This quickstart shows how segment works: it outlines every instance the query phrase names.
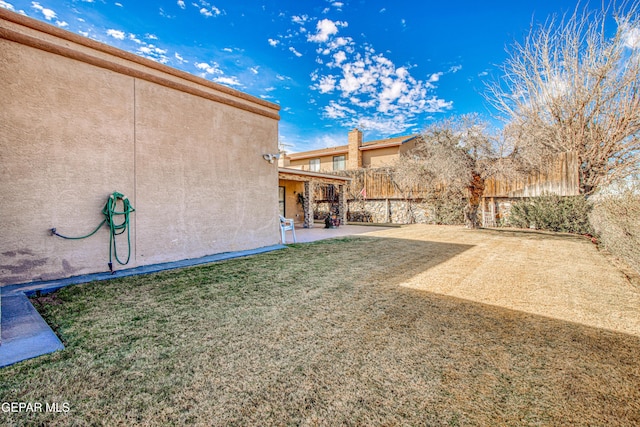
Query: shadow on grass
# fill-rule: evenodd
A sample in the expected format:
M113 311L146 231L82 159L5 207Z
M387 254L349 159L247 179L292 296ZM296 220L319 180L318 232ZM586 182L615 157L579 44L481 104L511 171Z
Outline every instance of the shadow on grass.
M67 350L1 370L0 397L3 401L49 402L56 400L69 402L69 413L0 413L0 419L10 424L67 425L71 424L320 425L632 425L640 423L639 364L640 338L398 286L408 278L437 267L474 247L467 245L388 238L356 237L293 245L281 251L180 270L70 287L58 293L56 304L45 304L42 311L67 341Z

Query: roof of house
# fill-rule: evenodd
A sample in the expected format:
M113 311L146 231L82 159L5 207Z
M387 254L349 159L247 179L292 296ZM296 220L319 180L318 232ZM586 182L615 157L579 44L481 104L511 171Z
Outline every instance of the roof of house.
M318 181L328 183L344 184L352 180L350 177L347 177L324 173L305 171L297 169L292 169L279 167L278 170L280 179L300 181Z
M348 154L348 144L339 146L321 149L307 151L296 153L292 153L285 155L291 160L301 160L311 158L315 158L325 156ZM365 142L359 148L361 151L378 149L396 146L399 146L416 138L419 135L406 135L397 137Z
M292 160L299 160L309 158L320 157L324 156L345 154L348 153L348 145L344 145L342 146L332 147L328 148L313 150L303 152L287 154L286 156Z

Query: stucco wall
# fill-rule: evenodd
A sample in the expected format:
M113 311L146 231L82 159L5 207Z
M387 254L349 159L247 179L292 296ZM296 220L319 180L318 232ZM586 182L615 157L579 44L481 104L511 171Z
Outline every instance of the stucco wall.
M395 146L393 147L380 148L372 150L365 150L363 153L363 167L369 167L374 168L393 165L398 158L399 147Z
M341 154L334 154L322 156L315 157L312 159L320 159L320 169L316 172L321 172L325 173L334 171L334 165L333 161L334 157L345 156L345 168L348 160L348 154L343 153ZM304 158L306 159L295 160L291 160L289 165L287 165L288 168L292 168L310 171L310 160L313 158Z
M304 182L284 180L280 179L279 182L279 186L285 187L285 217L287 218L294 219L295 224L302 224L304 221L304 211L302 205L298 203L298 194L304 194Z
M65 235L82 235L92 230L103 219L101 208L113 190L127 195L136 210L132 215L132 257L127 267L198 257L215 253L262 247L278 243L278 182L276 166L262 160L262 154L277 152L278 106L4 10L0 9L0 79L3 83L0 128L0 225L3 233L0 245L0 285L59 278L107 270L109 237L106 227L86 240L71 241L49 235L52 226ZM126 244L119 247L126 256Z

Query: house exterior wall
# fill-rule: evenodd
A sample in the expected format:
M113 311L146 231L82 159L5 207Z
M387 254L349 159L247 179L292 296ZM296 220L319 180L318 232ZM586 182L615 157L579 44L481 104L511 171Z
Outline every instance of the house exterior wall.
M304 194L304 183L300 181L292 181L279 179L279 186L285 187L285 217L287 218L294 219L294 223L301 225L304 221L304 211L303 206L298 203L298 194Z
M398 158L399 146L392 146L394 147L379 148L371 150L365 150L363 153L363 163L365 167L378 168L378 167L389 166L393 165Z
M279 242L277 216L278 206L277 167L261 159L264 153L277 152L278 106L5 10L0 8L0 80L3 84L0 132L0 225L4 235L0 244L0 285L55 279L108 270L109 234L106 226L85 240L66 240L50 235L51 227L68 236L84 235L95 228L104 217L101 211L109 195L116 190L126 195L136 211L131 215L131 259L126 268L204 256L216 253L269 246ZM126 259L127 241L120 235L119 258Z
M316 172L333 172L333 161L334 157L339 156L345 156L345 168L348 164L349 155L345 153L336 153L334 154L321 156L312 158L320 159L320 170ZM311 158L304 158L306 159L291 160L288 166L288 168L304 170L305 171L310 171L310 162Z

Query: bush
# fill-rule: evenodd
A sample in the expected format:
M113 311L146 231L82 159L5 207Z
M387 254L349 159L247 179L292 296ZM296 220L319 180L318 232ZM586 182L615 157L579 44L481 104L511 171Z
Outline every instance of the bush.
M598 237L599 243L615 256L624 260L640 274L640 192L631 188L613 194L597 197L594 208L590 216L591 222Z
M534 228L544 230L582 234L594 234L589 219L589 214L592 209L592 205L584 196L561 196L545 194L525 201L517 202L512 206L509 221L510 225L522 228Z
M434 223L442 225L455 225L464 224L464 211L466 204L466 200L459 197L452 196L448 197L444 197L436 199L433 202L434 216L433 214Z

